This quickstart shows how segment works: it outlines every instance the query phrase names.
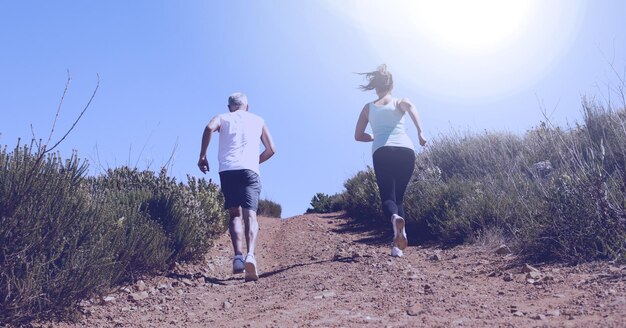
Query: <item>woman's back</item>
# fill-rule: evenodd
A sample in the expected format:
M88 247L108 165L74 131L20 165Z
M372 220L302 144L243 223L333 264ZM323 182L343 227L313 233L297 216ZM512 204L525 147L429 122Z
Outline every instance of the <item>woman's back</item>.
M377 105L373 102L368 104L369 108L368 117L374 136L372 148L373 153L379 148L385 146L389 146L404 147L414 149L413 144L406 131L405 125L404 112L397 107L398 99L393 99L384 105Z

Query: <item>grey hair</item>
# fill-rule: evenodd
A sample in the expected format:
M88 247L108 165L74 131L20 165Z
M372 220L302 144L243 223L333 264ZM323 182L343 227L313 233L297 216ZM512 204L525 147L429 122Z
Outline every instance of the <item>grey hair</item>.
M238 92L231 94L228 99L228 105L238 107L249 104L248 103L247 97L244 93Z

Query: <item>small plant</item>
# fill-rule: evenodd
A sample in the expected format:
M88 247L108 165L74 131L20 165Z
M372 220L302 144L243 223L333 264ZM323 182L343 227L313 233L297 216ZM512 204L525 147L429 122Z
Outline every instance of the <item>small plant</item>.
M306 213L327 213L334 212L342 210L344 203L343 194L328 195L323 193L317 193L312 199L310 203L311 207L307 209Z
M262 216L278 218L282 217L281 216L282 209L281 205L271 200L265 199L260 199L259 202L257 211L257 215Z
M370 222L383 222L383 217L379 192L373 168L368 166L366 170L359 172L353 177L347 180L344 184L346 190L344 196L345 203L344 208L348 213L353 218Z

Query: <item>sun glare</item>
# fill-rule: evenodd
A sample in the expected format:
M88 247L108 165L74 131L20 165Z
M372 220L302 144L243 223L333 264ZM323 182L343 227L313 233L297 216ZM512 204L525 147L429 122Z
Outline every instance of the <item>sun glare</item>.
M475 53L483 53L495 50L500 46L504 46L519 35L529 22L533 2L527 1L479 0L439 0L437 1L422 1L405 3L407 10L402 10L403 15L411 15L404 18L412 22L413 29L432 41L447 47L451 50Z
M584 11L585 0L392 0L386 1L364 0L346 0L342 1L326 0L328 6L362 32L362 37L371 46L370 51L400 76L404 77L405 82L434 96L442 96L449 100L493 101L498 98L529 88L558 63L559 58L565 53L575 37Z

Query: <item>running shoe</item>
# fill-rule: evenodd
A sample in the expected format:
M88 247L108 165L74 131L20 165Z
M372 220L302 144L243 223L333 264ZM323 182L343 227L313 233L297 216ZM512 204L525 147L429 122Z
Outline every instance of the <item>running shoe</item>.
M232 263L233 267L233 274L237 274L244 273L244 268L245 270L244 263L244 259L243 255L236 255L234 258Z
M251 281L257 281L259 278L257 268L257 264L255 258L253 254L248 254L245 259L245 280L246 282Z
M399 247L393 246L391 250L391 256L396 257L402 257L403 255L403 251L398 248Z
M394 215L392 222L394 231L394 245L398 247L400 250L404 250L407 246L408 242L405 230L405 219L397 215Z

